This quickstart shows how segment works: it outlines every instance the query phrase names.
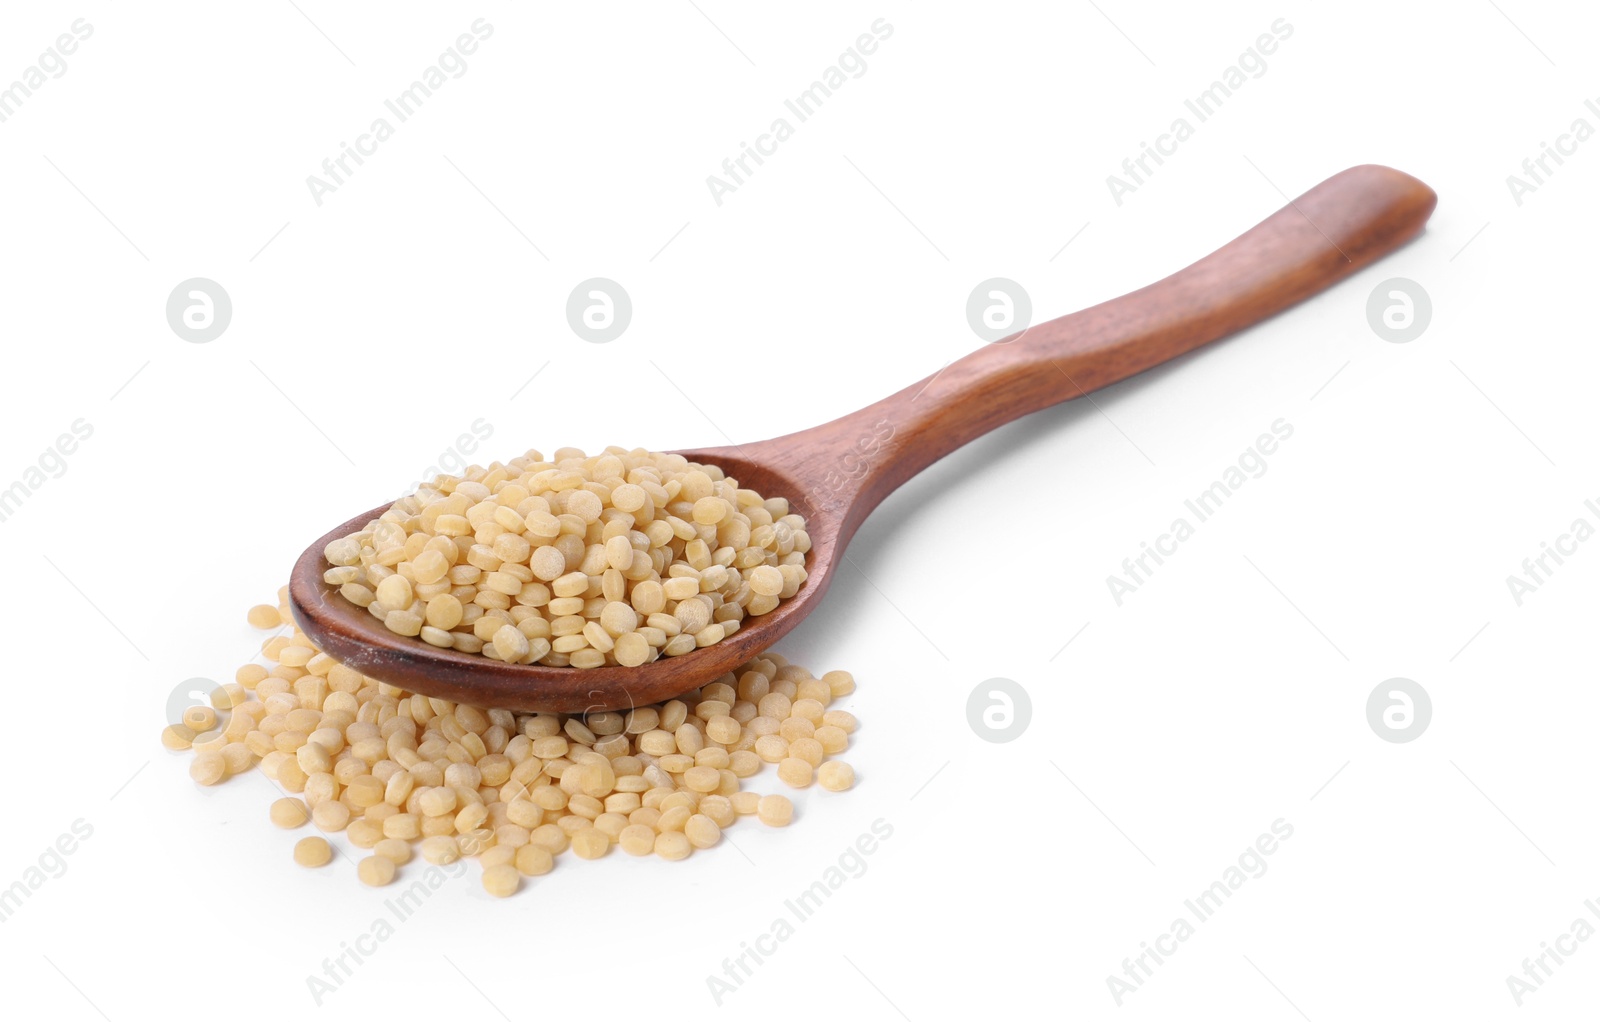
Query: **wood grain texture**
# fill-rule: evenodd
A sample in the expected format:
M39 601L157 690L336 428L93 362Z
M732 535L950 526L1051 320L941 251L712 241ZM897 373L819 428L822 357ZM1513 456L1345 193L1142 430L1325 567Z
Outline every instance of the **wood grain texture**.
M347 603L322 581L322 548L332 539L358 529L385 509L380 507L341 525L307 549L295 566L290 588L293 613L301 629L331 656L370 676L441 698L521 710L624 709L665 699L702 685L758 655L798 624L824 596L858 526L886 496L929 465L970 441L1017 418L1114 383L1273 316L1397 249L1420 233L1437 201L1424 183L1390 168L1367 164L1334 175L1219 250L1155 284L985 346L940 371L866 408L823 425L760 443L678 452L693 460L717 465L763 495L788 497L793 509L806 517L813 544L807 558L808 581L796 596L716 645L635 668L612 667L587 670L504 664L476 655L440 649L389 632L368 612Z

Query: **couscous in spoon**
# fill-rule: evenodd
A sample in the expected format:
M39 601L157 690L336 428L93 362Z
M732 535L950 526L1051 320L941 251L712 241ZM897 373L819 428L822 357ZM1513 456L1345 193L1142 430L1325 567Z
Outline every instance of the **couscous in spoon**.
M510 664L396 635L364 609L346 601L323 579L325 546L381 515L387 505L359 514L310 545L296 563L289 588L293 615L302 632L333 658L373 678L428 695L481 706L518 710L576 712L647 705L702 686L759 655L802 621L822 600L858 526L887 495L930 464L985 433L1030 413L1112 384L1274 315L1397 249L1420 232L1436 204L1436 194L1419 180L1387 167L1364 164L1331 177L1217 251L1155 284L990 344L871 406L817 427L759 443L676 452L695 462L713 464L761 494L786 497L793 511L804 516L812 543L805 565L808 578L797 594L713 645L634 667L609 666L590 669Z

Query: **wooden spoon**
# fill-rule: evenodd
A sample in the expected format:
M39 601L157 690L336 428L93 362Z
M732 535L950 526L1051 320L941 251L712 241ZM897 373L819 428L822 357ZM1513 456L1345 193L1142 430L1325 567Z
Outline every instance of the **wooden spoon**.
M386 510L387 504L352 518L312 544L298 559L289 587L294 619L305 634L332 657L368 676L417 692L485 707L573 712L647 705L701 686L757 656L797 625L823 598L858 526L889 493L930 464L970 441L1024 415L1102 388L1272 316L1393 251L1420 232L1437 202L1429 186L1395 169L1367 164L1340 172L1217 251L1157 283L1094 307L1028 328L1009 339L984 346L930 377L857 412L811 429L758 443L678 452L693 461L718 465L742 485L787 500L806 519L812 546L805 564L810 577L797 594L763 617L746 619L735 634L712 646L640 666L581 669L503 663L397 635L323 581L323 548L333 539L357 531Z

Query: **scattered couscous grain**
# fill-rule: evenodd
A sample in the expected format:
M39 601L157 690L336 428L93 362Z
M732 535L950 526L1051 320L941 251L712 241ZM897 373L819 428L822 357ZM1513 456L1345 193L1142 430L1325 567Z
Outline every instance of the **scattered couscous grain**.
M780 780L791 787L802 788L809 786L813 778L813 769L812 764L803 759L791 756L784 759L778 764L778 775Z
M554 857L551 851L543 845L530 843L516 850L514 861L515 867L522 875L533 876L542 875L554 868Z
M521 875L516 867L510 864L498 864L485 869L482 875L482 883L484 890L493 896L502 898L511 896L520 887Z
M190 776L201 785L214 785L223 780L226 774L226 767L221 752L205 751L196 755L190 766Z
M208 706L191 706L184 711L182 719L182 725L198 735L209 731L217 725L217 715L214 709Z
M409 841L397 838L385 838L377 843L373 849L374 854L390 860L397 866L402 865L410 861L413 853Z
M297 842L293 850L294 861L299 865L312 868L325 865L332 859L332 850L327 840L319 836L310 836Z
M433 865L446 865L460 859L460 847L454 836L440 834L422 838L419 849L424 860Z
M273 823L282 828L291 829L302 826L308 820L308 812L305 802L299 798L286 797L273 801L268 812Z
M834 758L848 748L857 718L831 705L854 688L854 678L839 670L819 677L771 652L698 689L657 705L583 714L523 713L458 704L381 684L328 657L292 625L282 590L273 627L290 626L261 647L270 666L251 664L161 732L166 748L192 751L191 777L208 786L256 766L284 792L268 809L273 824L290 829L311 820L324 833L343 832L351 846L371 852L356 864L357 877L368 886L390 885L416 854L433 866L476 857L486 892L504 898L520 889L521 877L546 875L569 848L576 859L601 859L616 845L628 856L680 860L720 844L723 830L752 815L770 827L788 826L795 810L788 797L745 789L771 762L784 785L844 791L855 783L852 767ZM687 467L673 497L655 503L660 481L649 471L619 471L624 455L608 453L617 462L590 466L591 481L628 478L610 490L623 501L606 505L603 481L590 488L568 479L549 493L565 493L543 517L511 505L497 504L491 514L467 506L464 526L445 520L457 505L415 512L438 527L423 540L420 522L369 576L375 600L396 601L385 613L410 613L449 633L457 626L485 634L488 649L500 635L509 653L520 648L507 629L531 645L577 636L567 655L630 646L659 614L682 634L727 601L700 597L722 592L737 563L702 559L723 527L739 539L748 519L775 533L788 511ZM554 540L534 549L562 553L561 571L546 563L551 600L572 599L575 613L537 623L534 605L508 603L503 616L455 584L470 575L425 554L451 559L439 537L466 539L488 522L502 529L484 546L514 555L524 552L511 538ZM633 504L634 523L652 507L677 520L647 519L648 540L690 557L658 578L604 577L623 563L627 524L610 526ZM585 557L571 516L613 530L593 557L599 576L580 570ZM326 838L314 835L293 846L297 864L323 866L334 854ZM745 568L773 567L786 590L795 580L775 565L749 554ZM798 535L799 523L789 523L782 546ZM690 503L683 516L670 513L675 501ZM643 572L646 563L630 557L628 571Z
M787 826L793 815L793 804L786 796L775 794L769 794L760 798L756 814L762 823L775 827Z
M319 829L330 832L341 831L350 823L351 809L343 803L332 799L327 799L316 804L311 810L312 821Z
M817 779L821 787L829 791L837 792L847 790L853 786L855 779L854 769L851 765L841 760L832 760L822 764L817 772Z
M384 886L392 882L397 872L397 866L392 859L375 854L362 859L358 864L357 871L359 879L369 886Z
M497 866L513 866L517 850L508 846L489 846L479 853L479 864L486 872Z
M675 861L687 858L693 849L689 838L680 831L666 831L657 835L654 844L654 852L662 858L671 861Z
M642 824L631 824L621 830L618 836L618 845L628 854L638 856L648 855L653 851L656 832L652 827Z
M695 848L706 849L718 844L721 836L721 829L708 815L695 814L686 821L682 832Z
M611 838L597 827L593 826L577 831L571 838L571 848L574 854L583 859L598 859L606 854L611 844Z

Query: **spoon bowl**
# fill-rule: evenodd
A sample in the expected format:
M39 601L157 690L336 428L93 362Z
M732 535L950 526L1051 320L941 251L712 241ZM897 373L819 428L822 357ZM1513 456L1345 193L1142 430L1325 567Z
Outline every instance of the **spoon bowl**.
M753 444L678 452L693 462L713 465L767 497L784 497L805 520L812 543L804 564L809 577L796 594L765 615L744 619L735 633L712 645L634 667L571 668L506 663L397 635L323 581L326 543L359 530L386 510L387 504L348 521L312 544L297 561L290 582L291 612L302 631L331 657L366 675L429 696L512 710L581 712L646 705L701 687L754 658L795 627L823 598L858 526L883 498L924 468L977 437L1024 415L1109 385L1275 315L1402 246L1422 230L1437 201L1433 190L1413 177L1386 167L1364 164L1325 180L1222 248L1155 284L988 344L916 384L856 412L808 430Z
M366 675L435 697L482 706L532 711L581 712L649 705L701 686L758 656L802 620L830 585L839 518L809 503L799 478L758 460L765 444L742 447L675 452L696 463L717 465L744 486L770 496L789 496L791 510L805 517L813 544L806 561L808 579L798 592L764 616L744 619L738 631L719 642L678 657L662 658L639 667L613 666L581 669L505 663L472 653L437 647L391 631L368 611L343 599L336 586L323 582L325 546L333 540L359 531L389 508L387 503L353 518L317 540L300 555L291 575L290 600L293 616L303 632L334 659Z

